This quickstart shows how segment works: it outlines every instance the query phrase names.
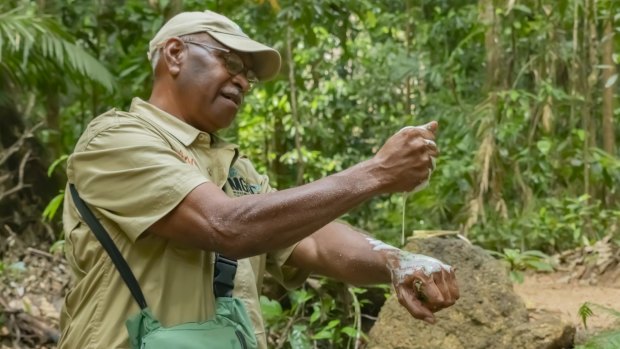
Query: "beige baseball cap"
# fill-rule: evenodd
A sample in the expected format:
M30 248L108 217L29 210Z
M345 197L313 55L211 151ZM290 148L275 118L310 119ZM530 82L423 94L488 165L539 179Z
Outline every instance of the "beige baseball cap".
M208 10L203 12L185 12L178 14L165 23L150 42L147 57L151 60L155 51L159 49L169 38L202 32L206 32L223 45L235 51L242 52L246 52L250 54L253 62L253 70L260 80L267 80L271 79L277 75L280 69L281 59L280 54L274 49L251 39L244 33L238 25L228 18L217 13Z

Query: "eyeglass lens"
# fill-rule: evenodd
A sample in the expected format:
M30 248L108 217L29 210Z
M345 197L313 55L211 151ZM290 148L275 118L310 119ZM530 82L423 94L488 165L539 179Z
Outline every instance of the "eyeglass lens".
M242 59L237 55L233 53L227 53L223 55L225 59L226 67L230 74L235 75L243 72L246 68L244 63ZM247 69L246 73L246 77L250 82L254 83L258 80L255 73L251 69Z

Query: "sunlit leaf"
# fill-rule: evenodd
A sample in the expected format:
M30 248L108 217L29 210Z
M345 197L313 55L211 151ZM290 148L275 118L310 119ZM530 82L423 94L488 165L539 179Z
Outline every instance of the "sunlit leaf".
M613 74L605 83L605 88L608 88L614 85L618 77L618 74Z

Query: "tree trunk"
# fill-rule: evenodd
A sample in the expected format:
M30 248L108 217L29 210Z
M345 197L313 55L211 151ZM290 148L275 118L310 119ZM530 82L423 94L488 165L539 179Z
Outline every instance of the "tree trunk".
M603 140L603 149L610 154L615 155L615 134L613 118L614 112L614 93L616 85L617 71L613 58L614 48L614 26L613 19L614 13L609 10L609 15L605 21L604 28L604 35L602 59L604 68L602 72L603 92L602 128L603 132L602 136Z
M286 176L286 168L280 159L282 154L287 151L286 150L285 138L283 136L285 132L282 116L278 111L273 116L273 128L271 142L271 148L276 155L273 160L269 162L269 166L274 178L276 188L280 188L284 186L284 182L283 181Z
M287 29L286 44L289 73L288 75L290 92L290 104L292 117L294 124L294 131L295 145L297 156L297 169L296 184L299 185L303 184L304 167L305 167L301 145L302 142L300 129L301 125L298 112L297 103L297 93L295 79L295 65L292 50L292 42L291 25L287 25Z
M485 37L486 63L486 78L484 86L484 91L488 97L482 104L478 106L482 119L478 133L482 136L481 142L476 153L476 161L478 169L476 181L478 185L474 190L473 197L469 201L469 216L464 229L466 230L474 224L481 218L484 222L485 217L484 202L485 194L490 191L501 187L491 182L499 180L494 176L493 167L493 160L496 154L495 131L497 123L498 101L498 91L501 82L499 64L501 55L499 41L499 24L495 12L496 8L493 0L479 0L479 14L480 20L486 27ZM501 198L501 193L491 193L491 198Z
M410 59L411 47L411 20L409 16L411 11L411 0L406 0L406 7L405 14L406 12L405 22L405 46L406 50L407 58ZM405 78L405 96L404 100L405 106L405 112L407 121L411 120L412 116L411 99L411 79L410 74L407 74Z
M488 92L494 91L496 87L498 87L501 80L499 65L501 55L499 41L499 24L495 15L495 6L493 0L481 0L481 20L487 27L485 34L486 64L486 76L485 91Z

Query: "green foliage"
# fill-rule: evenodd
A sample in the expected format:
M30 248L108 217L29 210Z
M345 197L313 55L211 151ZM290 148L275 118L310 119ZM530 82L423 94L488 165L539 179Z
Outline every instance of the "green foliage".
M18 261L8 265L0 262L0 275L5 276L9 280L19 280L23 279L26 275L25 271L27 270L26 264L22 261Z
M64 239L60 239L53 243L51 247L50 245L49 252L52 254L60 254L63 252L65 244L65 240Z
M0 14L0 53L2 60L0 71L21 85L30 83L35 85L38 79L49 79L48 70L62 70L70 76L82 76L103 86L108 90L112 90L114 85L114 79L110 73L98 60L74 43L67 30L49 15L37 14L32 7L28 8L18 7Z
M361 330L361 306L369 301L360 298L367 290L353 287L344 287L340 284L323 278L313 287L306 286L302 289L291 291L288 296L290 303L290 308L283 308L278 301L261 296L261 307L266 325L269 331L268 335L271 341L278 343L282 342L282 348L311 348L328 345L325 348L354 348L357 341L367 337ZM353 310L341 305L353 303Z
M502 253L491 251L488 252L499 258L504 262L508 264L510 272L510 277L513 282L522 283L524 277L522 272L526 270L531 270L539 272L551 272L554 270L549 256L537 250L533 250L521 251L517 249L511 249L505 248Z
M585 329L587 329L587 319L593 315L594 314L588 302L586 302L582 304L578 310L578 314L583 324Z
M64 197L64 190L60 190L60 192L49 201L42 214L43 219L49 221L53 220L62 204ZM48 177L51 177L54 172L58 167L60 165L67 161L68 155L64 154L50 164L47 173Z
M582 196L575 198L566 197L562 198L552 197L541 199L532 208L509 221L497 218L490 219L486 224L475 227L472 231L472 235L479 244L494 249L500 249L504 246L525 246L536 249L544 250L551 253L565 250L576 246L589 245L611 233L610 227L618 226L620 222L620 210L604 208L602 203L587 196Z
M610 331L603 333L598 334L591 338L583 345L579 345L575 346L575 349L615 349L620 347L620 330L615 331Z
M56 215L57 212L63 201L64 197L64 191L62 191L54 197L48 204L45 208L42 214L43 218L48 221L52 221Z
M50 178L57 167L68 159L68 155L66 154L61 155L58 159L54 160L50 166L49 166L47 174Z
M614 349L620 347L620 329L615 329L613 330L605 331L597 334L587 339L587 340L584 344L575 346L575 349ZM597 304L586 302L579 309L579 315L585 327L587 328L586 322L589 317L594 316L593 308L594 308L612 315L617 319L620 320L620 311Z

